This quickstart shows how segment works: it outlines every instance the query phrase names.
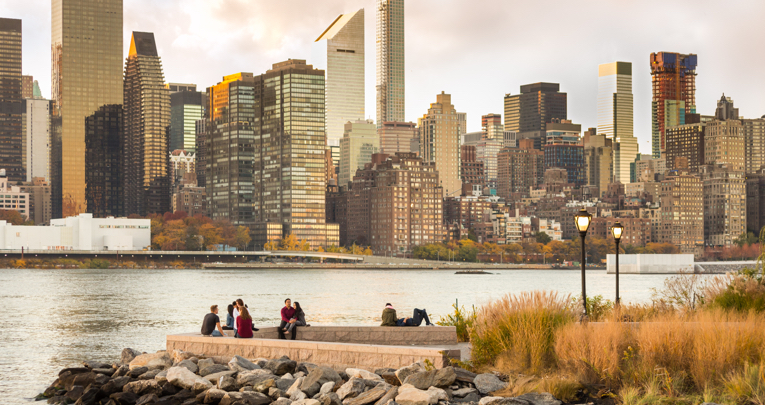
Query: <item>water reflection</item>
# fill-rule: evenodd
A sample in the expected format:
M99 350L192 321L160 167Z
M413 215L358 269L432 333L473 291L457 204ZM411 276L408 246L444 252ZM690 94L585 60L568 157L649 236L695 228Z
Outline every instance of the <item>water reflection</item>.
M451 311L451 306L457 298L461 306L479 305L508 293L532 290L557 290L564 293L578 294L581 288L579 271L500 271L491 275L455 275L453 270L424 271L418 270L372 271L279 269L251 271L235 270L208 271L192 270L28 270L0 269L0 305L14 320L0 325L0 403L18 403L18 398L34 396L52 381L60 368L77 364L83 360L114 361L124 346L146 351L163 350L166 333L198 331L202 318L212 304L220 305L223 320L226 306L239 296L248 304L256 324L276 324L285 297L300 302L309 323L317 325L377 325L384 304L391 301L404 317L415 307L427 309L434 321ZM667 276L656 275L646 276L622 275L620 286L623 301L639 302L649 300L651 287L660 287ZM590 271L588 275L588 294L613 297L614 277L602 271Z

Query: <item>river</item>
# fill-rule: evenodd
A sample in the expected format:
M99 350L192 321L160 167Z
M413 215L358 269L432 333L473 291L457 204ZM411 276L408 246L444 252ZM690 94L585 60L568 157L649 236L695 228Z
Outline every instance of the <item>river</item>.
M457 275L451 270L313 270L291 269L257 270L40 270L0 269L0 308L9 315L0 327L0 403L18 403L20 398L32 398L53 381L61 368L80 364L84 360L116 361L123 348L129 347L148 352L164 349L166 334L198 331L203 317L212 304L219 304L224 322L226 305L240 296L248 304L256 325L275 325L278 321L280 308L287 297L302 304L308 323L318 325L376 325L385 303L390 302L397 308L400 316L406 316L414 307L427 309L434 322L451 311L455 300L468 308L480 305L509 293L534 290L554 290L564 293L578 294L581 290L580 271L501 270L489 275ZM652 287L662 287L666 275L622 275L620 285L623 302L646 302L650 297ZM587 271L587 294L614 298L614 277L603 270Z

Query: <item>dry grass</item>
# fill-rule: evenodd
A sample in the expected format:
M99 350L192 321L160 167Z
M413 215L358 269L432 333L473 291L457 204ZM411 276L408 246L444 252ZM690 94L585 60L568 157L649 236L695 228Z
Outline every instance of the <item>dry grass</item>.
M556 292L544 292L534 291L514 295L510 294L481 308L471 329L472 357L475 364L480 365L492 364L504 370L540 374L545 370L555 366L555 357L553 348L555 332L558 328L574 321L575 316L571 306L571 295L563 295Z
M507 387L503 390L492 393L493 395L507 397L516 397L531 392L548 392L560 400L567 402L572 402L577 399L577 395L583 387L578 381L561 375L554 375L542 377L519 375L515 377L511 376Z
M724 384L727 392L739 402L760 405L765 405L765 363L762 362L758 365L745 364L743 369L729 375L726 379Z

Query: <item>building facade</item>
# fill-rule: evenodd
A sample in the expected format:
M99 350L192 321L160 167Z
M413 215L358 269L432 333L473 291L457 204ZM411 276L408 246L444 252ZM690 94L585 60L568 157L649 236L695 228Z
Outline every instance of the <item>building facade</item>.
M703 184L700 178L687 172L674 170L670 172L661 183L660 199L661 213L659 235L658 239L660 243L670 243L678 246L683 253L700 253L704 245L704 201Z
M26 104L24 120L24 140L26 181L29 182L36 177L42 177L50 181L50 172L49 168L50 160L49 150L51 121L52 101L43 99L25 99Z
M725 165L712 164L702 166L703 194L704 239L706 246L732 246L735 239L747 230L746 178L743 171L739 169L734 169Z
M659 52L650 54L650 65L652 80L652 153L654 158L660 158L666 149L666 128L685 124L685 114L696 114L695 95L695 82L697 62L697 54L682 54L671 52Z
M29 194L29 220L33 221L35 225L45 225L49 224L52 217L51 202L51 189L49 184L44 178L36 177L30 182L26 182L19 186L20 192Z
M377 122L378 128L385 122L405 122L405 32L404 28L405 20L404 10L405 4L404 0L376 0L376 88Z
M581 125L573 124L568 120L555 120L547 125L546 138L546 142L544 146L544 156L545 168L560 168L565 169L568 174L568 183L574 184L578 186L585 185L587 181L583 141L580 135L581 131Z
M666 146L665 151L667 168L671 170L679 168L676 163L677 158L684 158L688 169L692 172L698 173L705 160L705 124L701 123L695 123L671 127L665 129Z
M420 134L420 155L424 162L433 162L446 197L461 191L462 182L460 178L460 133L457 113L451 102L451 95L443 92L437 96L436 103L432 103L428 111L419 122Z
M560 85L556 83L540 83L521 85L519 94L514 95L506 94L504 98L505 130L517 132L519 138L531 138L542 139L546 130L546 125L554 119L567 120L567 94L560 91Z
M86 151L86 200L89 211L95 218L104 218L108 216L120 217L125 215L123 180L120 170L124 166L125 152L123 145L124 136L123 107L118 105L104 105L93 114L86 118L86 135L85 139Z
M765 166L765 115L758 119L741 119L742 123L745 142L746 173L755 173Z
M652 241L652 231L651 220L647 218L623 217L602 217L598 218L593 218L590 230L588 232L589 236L591 231L593 237L609 240L609 243L613 241L612 228L617 221L624 227L623 233L620 241L623 246L629 245L636 246L644 246Z
M90 0L53 0L52 4L51 57L52 68L51 97L55 103L54 114L60 124L60 134L54 133L60 140L60 145L53 144L52 149L58 156L52 156L52 161L61 162L59 167L52 167L52 181L53 199L61 205L60 209L54 205L54 212L65 217L88 211L85 199L86 184L85 163L85 118L93 114L103 105L123 104L123 0L104 0L95 8ZM88 18L80 18L87 13Z
M734 108L731 100L723 95L722 99L718 103L715 119L706 123L704 141L704 164L709 165L713 164L720 165L726 165L730 170L739 171L744 171L746 168L746 153L745 149L746 143L742 122L738 118L738 110Z
M326 106L326 123L327 145L338 146L343 136L345 123L349 121L365 120L365 83L364 8L354 12L340 15L315 41L312 50L314 55L313 62L314 67L326 72L325 82Z
M419 131L416 124L412 122L383 122L378 129L378 136L380 140L380 152L384 154L393 155L398 152L410 153L409 152L419 153L419 148L412 150L412 146L413 140L417 140L417 144L419 144Z
M478 185L482 188L486 183L486 177L484 167L484 162L477 160L476 147L472 145L462 145L460 154L461 162L460 168L461 172L461 177L463 185L467 184Z
M26 145L24 141L24 114L26 110L26 104L22 95L22 21L18 19L0 18L0 167L5 169L7 178L13 182L26 181L26 166L27 156Z
M356 171L363 168L366 164L371 162L372 155L379 152L379 141L375 124L370 120L357 120L352 122L347 122L344 127L344 135L340 142L341 157L340 158L340 168L338 178L338 186L346 186L351 182Z
M204 118L204 106L206 105L205 94L201 92L183 90L170 93L170 130L169 149L172 151L180 149L192 153L196 153L197 146L196 137L196 122ZM171 87L177 88L177 84Z
M638 144L633 129L632 63L628 62L615 62L599 65L597 113L597 132L604 135L613 141L614 161L613 174L614 180L625 184L630 182L630 165L635 159L638 154Z
M518 141L518 148L504 148L498 155L498 174L497 195L509 202L525 197L529 196L531 188L535 188L543 182L544 170L544 153L540 150L533 148L533 140L527 139L522 139Z
M584 141L584 156L586 180L586 184L597 187L599 191L598 198L607 188L608 184L613 183L613 141L604 135L598 134L585 134Z
M20 187L10 184L15 182L8 178L4 169L0 169L0 191L5 197L2 203L0 203L0 210L10 210L17 211L26 220L30 218L30 198L27 192L22 191Z

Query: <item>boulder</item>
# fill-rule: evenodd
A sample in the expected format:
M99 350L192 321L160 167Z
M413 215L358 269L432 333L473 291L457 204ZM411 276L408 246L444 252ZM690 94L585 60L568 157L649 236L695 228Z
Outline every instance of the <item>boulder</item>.
M289 379L294 380L299 377L292 376L294 375L290 373L283 374L285 375L279 376L283 379Z
M324 394L320 394L318 398L316 399L323 405L342 405L342 402L337 394L333 392L329 392L331 393Z
M150 370L143 374L139 375L138 379L141 380L153 380L159 373L163 371L164 370L157 369L153 369L155 370Z
M142 367L131 368L127 375L131 377L132 378L137 378L141 375L149 371L148 367L146 367L142 366Z
M211 358L206 358L202 359L199 359L197 363L199 369L201 369L205 367L211 366L215 364L214 360Z
M111 364L97 361L84 361L82 364L86 367L92 369L96 369L100 368L103 369L107 368L111 370L112 366Z
M406 384L398 388L398 393L395 399L395 402L401 405L433 405L437 403L437 399L433 394L423 390L420 390L410 385Z
M291 400L287 398L281 397L270 404L273 405L291 405L292 403L292 401Z
M237 389L236 382L234 378L230 376L221 376L219 380L217 382L217 387L222 390L227 391L236 391Z
M64 395L66 399L70 402L74 402L78 400L83 394L85 390L84 386L76 385Z
M99 374L92 372L85 372L87 373L70 374L63 377L61 375L59 378L59 385L68 391L72 389L73 386L78 385L86 387L95 382Z
M180 367L184 367L186 368L193 373L197 373L199 371L199 367L192 361L188 359L186 359L177 363L176 366Z
M562 405L562 402L549 393L539 393L534 392L530 393L527 393L514 398L525 401L530 405Z
M196 375L184 367L173 367L168 370L167 377L168 383L169 383L178 387L194 391L196 385L201 385L206 387L206 389L212 388L213 384L209 381Z
M501 390L507 387L508 383L502 382L498 377L493 374L487 373L483 373L485 374L480 374L475 377L474 382L475 387L479 390L481 394L486 395L492 392Z
M98 387L93 387L91 386L85 390L81 397L75 402L75 405L96 405L96 399L102 395L98 392L100 391Z
M162 391L162 388L156 380L140 380L125 384L123 387L123 392L132 392L139 396L147 394L153 394L160 395Z
M321 386L319 383L315 383L309 387L303 388L305 385L305 379L302 385L301 383L301 391L302 391L310 398L311 398L318 394L321 388Z
M365 405L369 404L374 403L384 396L388 391L392 387L386 383L382 383L375 387L354 397L348 397L343 401L343 405Z
M204 403L207 404L215 404L219 402L223 397L227 395L227 392L216 388L211 388L205 392Z
M293 405L321 405L319 401L314 399L304 399L302 400L293 402Z
M133 360L128 363L130 370L141 367L146 367L152 360L159 359L165 357L168 361L172 362L169 355L167 352L162 351L155 353L149 353L143 354L136 356Z
M174 364L176 364L188 359L197 358L194 354L177 349L176 349L172 352L171 356L174 362Z
M284 356L279 359L275 359L269 360L266 364L264 368L268 369L274 374L278 376L283 375L287 373L294 373L298 364L295 361L291 360L286 356Z
M233 378L236 373L235 371L224 371L217 373L209 374L203 377L205 379L209 381L214 385L217 384L221 377L231 377Z
M431 387L426 391L433 397L435 397L435 402L442 401L448 401L449 397L446 391L442 389L435 387ZM433 398L431 398L431 402L433 402Z
M268 396L274 400L274 401L280 398L288 398L288 397L284 391L280 389L272 387L273 388L270 388L268 392Z
M117 392L122 392L124 385L130 382L130 377L126 376L122 376L120 377L114 378L105 384L101 386L101 391L107 396Z
M306 362L301 362L303 363L298 363L297 367L297 371L300 372L304 372L307 376L312 370L320 366L315 364Z
M348 381L339 388L336 393L341 400L343 400L346 398L351 398L355 397L364 392L365 386L366 386L363 379L355 377L351 377Z
M94 384L96 384L100 386L105 384L112 379L108 376L103 374L98 373L100 374L96 374L96 376L94 379Z
M294 381L292 385L286 390L287 395L291 398L296 392L301 391L302 391L300 387L301 387L302 383L304 380L304 378L298 378L298 379Z
M121 405L133 405L138 401L138 397L135 393L131 392L118 392L110 395L111 400L113 400L116 404Z
M473 383L473 381L477 375L477 374L471 372L462 368L458 367L453 367L454 370L457 376L456 380L462 382Z
M155 378L158 382L162 383L167 381L167 374L168 370L161 370L155 377Z
M495 402L500 401L506 399L503 397L487 396L489 397L484 397L480 399L479 404L480 405L489 405L494 403Z
M301 389L305 390L310 387L317 383L321 386L322 385L328 382L333 382L337 383L342 382L342 379L338 373L334 369L325 366L321 367L318 366L313 368L311 372L305 377L302 384Z
M441 369L435 370L417 372L409 375L402 383L411 385L418 389L425 390L431 387L448 387L456 380L456 373L452 367L446 367Z
M244 404L243 393L239 392L227 392L221 400L220 399L219 405Z
M426 371L424 367L417 363L407 366L403 367L395 371L395 374L401 383L410 375L419 372Z
M212 384L208 381L204 380L205 381L198 381L194 383L191 390L193 393L198 394L203 392L211 388Z
M227 371L231 371L227 366L218 364L215 364L208 366L199 369L199 375L203 377L208 375L222 372Z
M388 390L386 394L375 403L375 405L385 405L389 403L387 402L394 401L396 396L397 396L399 388L398 386L391 386Z
M389 384L396 386L400 386L402 384L401 383L396 375L394 370L394 372L385 372L381 374L379 374L383 379L385 381Z
M395 373L396 369L390 368L379 368L374 370L374 373L378 375L381 375L385 373Z
M112 375L112 378L114 378L127 375L128 374L130 370L128 365L122 365L116 369Z
M451 401L451 402L460 403L478 403L481 399L480 394L476 391L468 394L463 397L454 397Z
M319 392L321 394L327 394L331 392L333 392L333 388L334 388L336 384L334 381L330 381L323 384L322 385Z
M280 389L284 391L285 391L290 388L295 381L295 379L287 378L280 378L275 381L276 386Z
M251 371L241 372L236 375L237 381L238 386L253 386L258 384L269 379L277 380L279 378L274 375L268 370L261 369L253 370Z
M147 394L142 396L137 400L136 405L144 405L153 404L159 401L159 399L157 395L153 394Z
M245 400L248 405L264 405L268 404L272 402L271 398L261 393L255 392L242 392L243 399Z
M228 362L228 367L232 370L239 372L249 371L262 368L261 367L246 359L240 356L236 355Z
M479 393L476 389L468 387L469 388L464 388L452 391L452 395L455 397L459 397L461 398L467 396L468 394L475 393Z
M361 378L369 380L382 380L382 377L374 373L370 372L366 370L355 368L347 368L345 371L348 376L352 378L353 377Z
M258 384L253 386L254 391L262 393L267 394L271 388L275 387L275 380L273 379L267 379L267 380L259 382Z
M181 390L182 391L181 389L171 384L166 383L166 379L165 378L165 382L160 384L162 387L162 391L161 395L158 396L162 397L171 396L178 394Z
M102 374L104 375L111 376L115 373L115 369L110 367L108 368L96 368L92 369L92 371L98 374Z
M128 364L138 356L142 354L140 351L135 350L131 348L126 348L122 350L121 354L120 363L126 365Z
M289 400L296 401L300 401L304 399L307 399L307 395L302 391L298 390L294 392L289 396Z

